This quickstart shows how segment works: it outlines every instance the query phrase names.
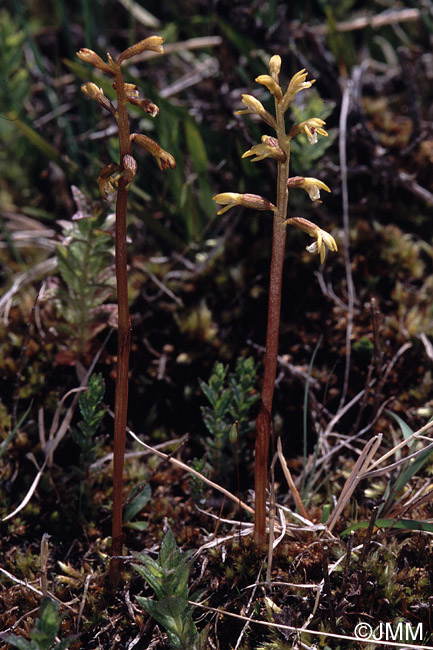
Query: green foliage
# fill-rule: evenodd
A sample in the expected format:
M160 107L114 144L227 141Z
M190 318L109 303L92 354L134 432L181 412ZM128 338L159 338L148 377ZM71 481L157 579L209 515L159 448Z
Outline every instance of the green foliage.
M246 437L252 426L249 416L251 407L258 401L259 395L254 389L257 373L253 358L238 357L235 372L229 372L228 367L219 362L215 363L211 376L208 383L200 381L200 385L203 392L210 404L210 407L202 407L202 413L204 424L211 435L206 438L206 449L209 460L214 470L219 471L227 462L232 463L233 454L229 449L229 436L232 425L235 421L239 421L238 446L238 453L242 454L246 444Z
M172 649L193 650L198 649L199 637L192 615L192 607L189 603L188 580L191 561L191 552L181 553L177 546L172 531L168 530L162 543L158 557L156 561L145 554L136 554L136 558L141 563L132 565L145 580L154 591L157 599L153 600L149 598L137 597L139 604L159 623L165 628Z
M423 465L425 465L433 453L433 449L428 448L417 455L414 459L410 459L401 465L397 474L392 474L385 491L384 498L384 502L378 511L378 515L385 515L395 500L398 494L412 478L416 475ZM408 439L413 433L409 426L397 415L388 411L388 414L397 421L401 429L404 439ZM409 454L415 453L419 441L415 439L408 445L408 450Z
M0 443L0 461L12 440L18 432L30 413L31 408L30 405L23 415L12 430L8 434L6 438ZM0 412L4 410L4 406L0 403Z
M63 323L58 326L58 330L73 341L73 346L78 354L83 354L88 341L99 331L104 328L107 322L107 315L115 311L114 305L103 304L113 295L113 286L114 274L112 264L112 235L109 229L111 218L106 218L101 212L99 202L91 205L77 187L72 188L78 211L71 221L63 222L63 239L57 248L58 269L63 283L58 286L55 292L54 304Z
M16 126L14 118L17 114L22 114L30 93L30 81L29 72L23 64L24 58L23 48L25 41L25 33L19 29L18 23L12 19L7 11L3 9L0 13L0 137L2 144L0 151L0 164L2 168L2 178L3 182L10 180L20 188L25 187L29 181L23 173L23 157L28 154L27 143L22 139L16 140Z
M0 103L0 111L3 115L12 109L19 110L24 104L30 92L30 85L29 72L23 64L23 48L25 41L25 35L23 31L19 29L18 25L10 16L5 9L0 12L0 78L1 82ZM4 124L5 120L1 120L1 129L10 127L12 125Z
M30 633L31 642L21 637L13 634L7 633L0 634L1 639L12 646L24 650L66 650L74 642L74 637L68 637L60 642L56 642L61 622L61 618L59 615L59 603L45 596L41 602L40 613L34 628Z
M81 450L80 459L80 464L77 471L81 478L79 486L80 493L79 500L79 510L81 516L84 499L87 504L90 500L89 498L90 487L90 466L96 458L98 449L100 445L100 441L96 434L100 426L101 421L105 413L105 409L100 407L103 399L105 391L105 384L101 374L93 374L89 380L87 389L79 395L78 401L81 414L83 419L73 433L74 438Z
M381 518L375 520L375 527L380 528L390 528L408 531L425 531L429 533L433 533L433 524L425 521L410 519L399 519L393 518L391 519ZM341 533L341 537L344 538L348 536L352 531L363 529L367 529L369 525L369 521L362 521L351 525Z
M203 480L192 474L191 473L189 480L191 491L192 498L198 503L199 503L205 500L205 491L204 493L205 484ZM200 458L194 458L191 463L191 467L195 470L207 477L208 477L211 472L211 467L206 461L206 457L204 456Z
M333 12L338 20L344 20L348 18L350 14L349 13L355 4L355 0L318 0L320 6L324 13L327 14Z
M213 217L215 213L215 206L212 197L212 191L208 172L209 168L209 162L206 151L206 147L201 134L199 130L192 120L185 121L185 132L186 142L194 169L197 175L199 198L203 208L209 218Z
M420 470L431 458L433 451L430 444L424 449L416 449L419 444L419 440L413 439L408 446L408 454L413 456L399 465L397 470L391 474L386 486L383 498L383 504L379 507L375 524L376 528L393 528L407 530L421 530L433 532L433 524L425 521L410 519L384 518L392 509L392 507L402 490ZM410 427L397 415L388 411L387 413L397 421L399 425L404 439L408 440L413 433ZM361 521L353 524L342 532L341 537L348 535L353 530L357 530L363 528L368 528L369 522L365 521ZM401 452L400 449L396 451L397 460L401 460Z
M148 527L148 522L144 521L133 521L135 517L148 503L151 497L151 490L150 486L147 482L144 486L141 484L137 486L132 490L127 503L125 506L123 516L123 522L130 528L137 530L143 530Z
M94 462L98 446L98 440L94 437L99 428L102 419L105 413L105 409L100 407L103 399L105 391L105 384L102 375L99 373L91 376L89 380L87 389L79 395L78 401L81 414L83 419L78 425L79 429L74 431L74 438L81 449L82 459L87 466Z

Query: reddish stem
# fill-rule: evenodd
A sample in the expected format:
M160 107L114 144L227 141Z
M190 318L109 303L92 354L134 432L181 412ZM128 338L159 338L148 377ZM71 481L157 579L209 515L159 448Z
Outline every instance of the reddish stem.
M269 292L265 363L260 410L256 420L255 467L255 500L254 543L259 546L264 546L266 541L266 506L267 472L269 448L272 405L275 383L278 353L281 300L282 279L285 249L287 208L288 199L287 182L289 170L289 148L286 149L287 160L283 163L278 163L278 178L277 205L274 214L272 251ZM279 126L280 133L284 134L284 126L282 122ZM277 121L279 116L279 112L277 107ZM284 140L279 137L280 143Z
M115 248L116 282L117 287L118 319L117 366L115 402L113 467L113 511L112 534L112 556L117 556L112 559L110 565L110 583L113 587L120 585L122 562L119 558L122 554L124 536L122 530L122 500L124 456L125 451L128 399L128 383L131 325L129 312L128 291L126 235L128 190L125 178L121 177L119 181L116 203ZM119 64L116 68L115 83L117 93L120 160L121 172L123 169L123 158L131 152L130 134L123 77Z

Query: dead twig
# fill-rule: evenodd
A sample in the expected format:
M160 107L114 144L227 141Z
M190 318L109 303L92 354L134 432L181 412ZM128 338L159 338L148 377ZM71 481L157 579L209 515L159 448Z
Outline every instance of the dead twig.
M301 516L308 520L309 520L309 515L303 504L299 493L294 482L282 451L281 438L279 437L277 441L277 451L283 472L293 496L296 506Z
M127 428L127 431L131 437L135 440L142 446L151 452L187 472L194 475L213 488L219 491L245 510L251 514L254 514L254 509L239 499L239 497L234 495L224 488L215 483L196 470L182 462L148 445L141 440L131 429ZM113 417L113 412L109 409L108 413Z
M336 31L343 32L347 32L359 30L368 27L375 29L388 25L392 25L404 22L412 22L420 20L421 14L419 9L411 8L399 10L386 10L379 14L374 16L361 16L351 20L337 23L335 26ZM329 27L324 24L311 28L314 33L321 35L327 35Z

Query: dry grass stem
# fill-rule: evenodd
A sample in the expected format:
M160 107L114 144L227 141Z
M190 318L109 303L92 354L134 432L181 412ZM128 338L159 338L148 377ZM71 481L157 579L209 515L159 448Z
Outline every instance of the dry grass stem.
M351 497L356 487L362 478L362 475L368 467L382 440L382 434L379 434L368 441L356 462L346 482L340 495L334 510L327 523L327 528L330 533L336 524L341 513Z
M299 493L294 482L289 469L286 461L282 452L281 438L279 437L277 441L277 449L278 455L284 475L291 491L297 508L302 517L304 517L307 521L309 518L308 513L303 504Z
M127 432L131 435L131 437L148 450L163 459L193 475L200 479L211 487L222 493L235 503L251 514L254 514L254 509L252 508L230 492L212 481L196 470L182 462L144 443L131 429L127 428Z

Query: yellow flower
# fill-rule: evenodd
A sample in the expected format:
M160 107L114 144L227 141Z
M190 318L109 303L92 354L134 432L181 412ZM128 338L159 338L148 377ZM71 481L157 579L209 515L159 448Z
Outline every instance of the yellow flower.
M302 188L308 193L311 200L316 201L320 200L320 189L324 190L328 192L332 192L326 184L319 180L315 178L309 177L293 177L288 179L287 184L288 189L298 188Z
M308 73L303 69L295 74L292 78L283 99L283 110L286 110L288 106L292 103L296 94L300 91L311 87L315 80L307 81L306 80Z
M307 251L313 254L317 252L320 256L321 263L325 262L327 248L332 251L337 251L338 248L334 238L326 231L325 231L309 220L300 217L296 217L287 220L286 223L297 227L317 240L305 248Z
M213 200L222 205L226 206L218 211L217 215L223 214L231 208L238 205L259 210L268 210L275 211L275 206L269 201L261 196L253 194L243 194L228 192L213 195Z
M276 138L264 135L261 139L261 143L253 146L250 150L246 151L242 156L243 159L249 156L255 156L252 160L252 162L257 162L269 157L271 157L281 162L285 162L286 158L286 154L281 149Z
M247 94L242 94L242 100L243 104L248 108L239 110L234 113L237 115L252 114L256 114L262 118L267 124L276 129L276 121L274 117L267 111L258 99L251 95Z
M261 75L255 79L256 82L266 86L272 95L273 95L278 99L282 99L283 96L281 88L275 80L271 76L267 75Z
M320 254L320 260L322 264L325 261L327 248L332 251L337 251L338 249L335 239L328 232L323 230L319 228L316 234L316 242L314 242L310 245L306 247L307 251L313 254L317 252Z
M318 140L317 133L328 138L328 133L322 128L325 124L325 122L319 118L311 118L303 122L297 124L293 126L288 135L288 141L302 132L306 134L310 144L316 144Z

